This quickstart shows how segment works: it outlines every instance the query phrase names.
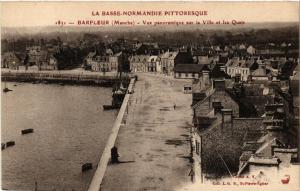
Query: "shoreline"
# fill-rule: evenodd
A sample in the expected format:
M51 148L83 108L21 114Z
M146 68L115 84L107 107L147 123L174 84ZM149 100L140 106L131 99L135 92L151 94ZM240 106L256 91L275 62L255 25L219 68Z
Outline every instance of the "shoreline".
M101 187L102 181L103 179L110 159L111 149L115 144L119 131L119 130L123 124L123 122L126 123L126 121L124 121L124 117L128 111L129 104L129 100L131 95L127 93L123 101L122 105L120 109L117 117L111 130L111 134L110 134L105 147L102 153L101 152L101 157L97 166L97 168L95 172L89 187L87 191L99 191ZM128 87L129 92L133 90L134 88L135 79L133 78L132 78Z

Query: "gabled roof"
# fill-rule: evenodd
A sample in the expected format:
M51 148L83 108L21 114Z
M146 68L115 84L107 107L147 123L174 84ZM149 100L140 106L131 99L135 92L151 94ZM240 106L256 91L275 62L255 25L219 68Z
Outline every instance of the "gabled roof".
M252 152L248 151L246 151L241 154L243 155L241 155L239 160L242 161L248 161L252 154Z
M200 73L205 65L199 64L177 64L179 65L175 65L174 71L176 72L189 73Z
M115 54L112 56L117 57L122 55L122 52L120 52Z
M233 59L228 60L228 62L226 64L226 66L231 67L238 67L247 68L251 68L251 67L255 62L255 61L251 59L252 60L243 60L243 59L241 60L237 58Z
M94 52L90 52L87 56L86 58L92 58L96 55L96 51Z
M243 151L250 151L254 152L260 147L261 143L245 143L242 148Z
M109 49L106 49L105 53L109 55L113 55L113 53L112 49L108 48Z
M130 58L130 62L147 62L150 56L146 55L135 55Z
M168 51L163 54L161 56L162 59L175 59L176 55L177 57L178 52L173 51L175 52L170 52Z

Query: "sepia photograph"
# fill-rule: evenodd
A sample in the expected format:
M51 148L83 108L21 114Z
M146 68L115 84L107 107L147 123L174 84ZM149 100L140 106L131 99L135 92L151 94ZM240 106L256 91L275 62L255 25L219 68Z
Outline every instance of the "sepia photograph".
M246 2L204 1L165 1L161 2L121 1L88 1L58 2L44 1L26 2L0 2L1 58L1 172L0 190L29 191L234 191L300 191L299 66L299 32L300 4L296 1L250 1Z

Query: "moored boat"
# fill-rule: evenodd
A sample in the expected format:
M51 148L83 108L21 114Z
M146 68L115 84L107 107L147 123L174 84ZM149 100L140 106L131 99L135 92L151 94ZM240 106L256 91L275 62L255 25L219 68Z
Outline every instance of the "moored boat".
M33 133L34 130L31 128L27 129L21 130L21 134L26 134Z
M4 94L5 93L11 91L12 91L12 90L6 87L3 89Z
M86 163L82 165L82 172L84 172L92 169L93 167L92 168L92 163Z
M4 150L6 148L6 144L5 143L1 143L1 150Z
M110 110L117 109L121 108L119 106L107 105L103 105L103 109L106 110Z
M6 143L6 148L9 147L14 146L15 145L15 141L9 141L7 142Z

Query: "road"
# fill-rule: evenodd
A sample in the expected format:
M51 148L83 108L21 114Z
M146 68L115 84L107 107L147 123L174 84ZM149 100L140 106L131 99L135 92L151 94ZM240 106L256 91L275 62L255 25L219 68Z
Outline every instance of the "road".
M191 94L186 94L182 93L183 84L190 83L190 80L180 80L153 74L139 74L134 93L131 98L125 125L122 125L118 135L116 145L119 151L121 163L108 165L101 187L101 191L134 191L161 190L165 191L174 190L190 182L189 172L191 167L189 162L190 148L189 140L192 117L192 111L190 106L192 101ZM176 108L174 110L174 104L176 104Z

